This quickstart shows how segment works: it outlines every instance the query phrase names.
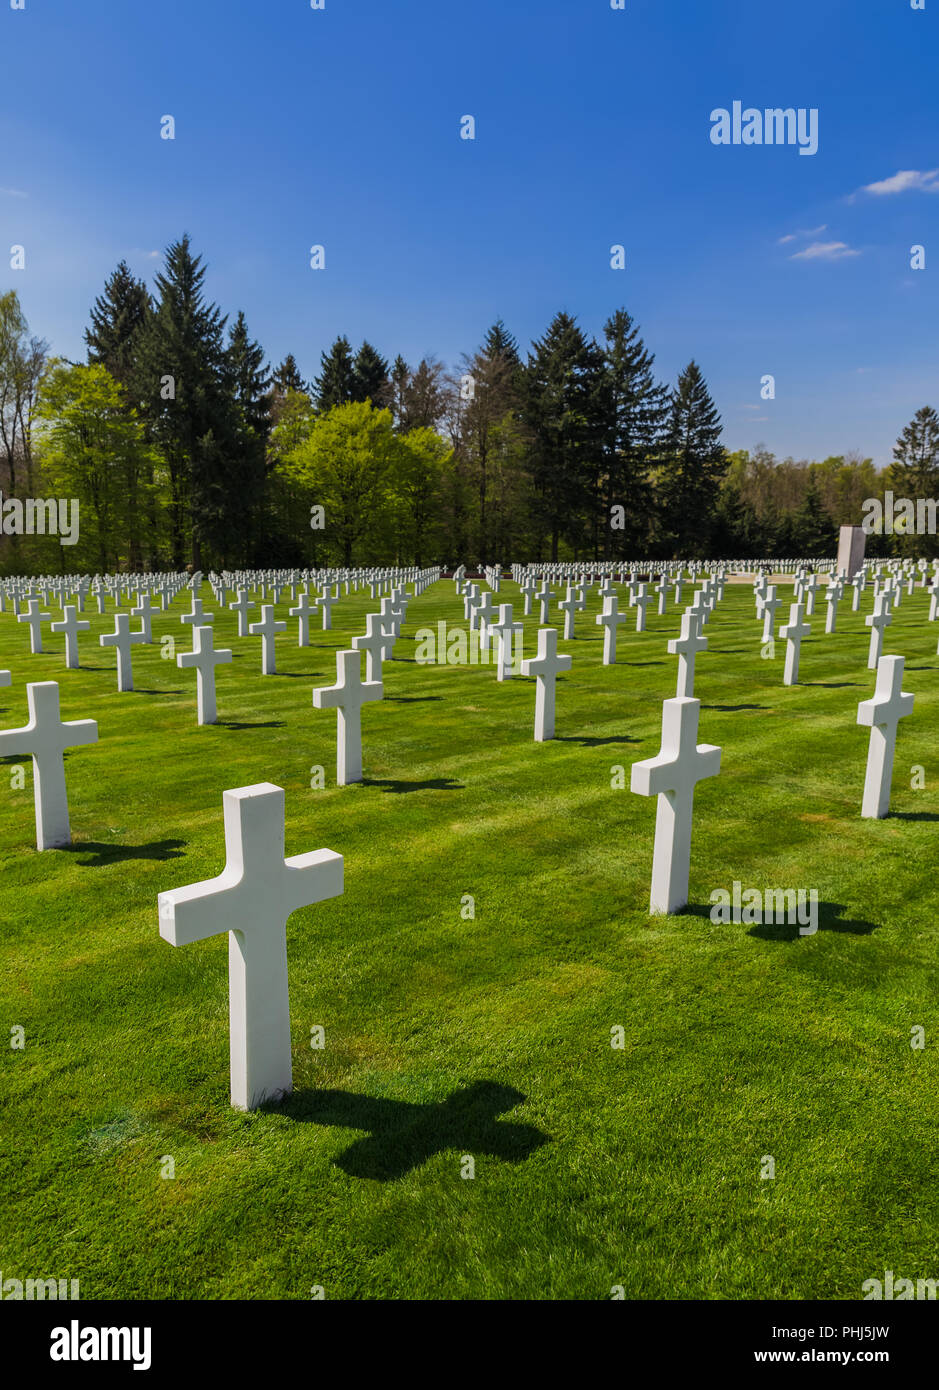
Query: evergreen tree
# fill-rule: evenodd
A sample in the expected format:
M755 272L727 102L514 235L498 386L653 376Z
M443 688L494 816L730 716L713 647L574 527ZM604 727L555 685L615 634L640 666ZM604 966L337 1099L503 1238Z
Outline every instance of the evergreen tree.
M523 416L531 439L531 471L536 500L537 554L544 538L550 538L551 559L556 561L562 534L577 545L585 515L591 510L591 456L595 461L602 435L602 419L598 406L598 389L602 384L603 357L595 344L587 340L573 317L563 311L557 314L542 339L534 341L525 376Z
M654 356L647 351L633 320L625 309L618 309L604 325L604 363L607 389L602 481L603 489L599 507L603 523L604 555L636 553L637 545L647 541L652 531L653 504L651 478L660 451L669 413L669 388L656 383L652 371ZM612 506L623 506L627 525L615 533L609 525Z
M403 387L401 403L401 414L398 428L401 433L424 428L435 429L444 417L447 406L447 395L445 387L443 366L433 357L423 358L414 371L409 373Z
M205 267L201 258L192 254L189 236L168 247L163 271L156 277L157 303L142 335L143 413L167 463L171 491L170 519L173 566L183 567L188 539L194 566L203 569L203 549L208 546L219 563L237 547L238 537L231 520L239 505L226 481L225 456L237 438L238 418L228 376L223 334L227 321L215 304L207 303L204 294Z
M390 406L394 420L396 433L403 430L407 407L407 390L411 375L411 370L408 364L402 356L398 354L391 369L389 381L390 397Z
M307 388L301 376L293 354L288 353L284 360L272 373L271 383L274 393L284 397L290 391L307 393Z
M318 411L324 413L335 406L352 402L356 381L354 364L349 341L344 335L336 339L329 352L321 353L321 373L314 381L313 398Z
M693 360L681 374L671 400L664 460L659 476L658 502L660 535L676 558L699 558L709 553L710 527L722 480L728 468L728 458L720 442L721 422L699 367Z
M255 536L264 515L265 454L272 424L270 378L264 366L264 352L259 344L250 339L243 311L239 313L230 333L226 364L229 390L237 408L239 428L234 450L229 460L228 476L233 490L229 521L237 524L240 545L233 537L227 552L233 557L255 558L259 563L263 558L259 551L255 554Z
M519 491L505 472L515 464L517 452L510 423L518 419L521 406L522 369L516 342L500 319L490 328L480 349L471 358L464 357L460 380L453 383L458 458L465 478L474 491L478 507L477 519L478 537L474 550L483 565L497 559L513 528L513 519L506 511L507 497ZM489 508L492 485L496 477L502 484L493 526Z
M368 341L364 341L355 358L353 369L352 399L359 402L370 401L378 410L389 406L391 399L388 364Z
M84 331L89 363L105 366L112 378L124 386L129 406L135 404L140 390L139 365L141 341L151 310L150 296L145 284L134 277L123 259L107 280L102 295L98 296L91 311L91 326Z
M824 506L820 490L814 474L810 470L808 482L802 502L791 518L791 544L797 557L820 559L834 557L837 549L836 528Z

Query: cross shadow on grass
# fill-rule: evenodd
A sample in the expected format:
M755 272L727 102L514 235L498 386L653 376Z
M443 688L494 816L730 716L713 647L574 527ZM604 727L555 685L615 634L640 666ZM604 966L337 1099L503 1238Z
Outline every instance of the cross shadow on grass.
M464 789L466 785L449 778L441 778L410 782L391 779L376 779L362 778L362 785L383 788L386 792L395 793L405 793L424 790L449 790Z
M215 726L232 730L238 730L262 728L284 727L284 721L273 720L267 721L245 722L216 720Z
M707 710L712 710L718 712L737 712L749 710L757 710L769 708L767 706L755 704L719 705L706 704L701 707Z
M135 687L133 691L128 693L157 696L162 695L181 695L184 693L182 690L146 689Z
M414 696L404 697L395 697L385 696L385 702L400 703L412 703L421 702L440 701L444 698L441 696L434 696L418 697Z
M366 1131L368 1137L357 1139L333 1162L351 1177L387 1181L399 1179L441 1152L484 1154L509 1162L522 1162L549 1139L532 1125L502 1120L498 1117L525 1101L526 1097L511 1087L481 1080L437 1103L418 1103L377 1098L336 1090L298 1090L277 1106L278 1111L294 1121Z
M187 841L176 839L166 839L148 844L135 846L103 842L82 842L63 847L64 852L77 855L88 854L94 857L79 861L83 867L98 867L133 859L147 859L163 861L182 857L182 849L187 845Z
M819 932L825 931L863 935L867 935L878 929L879 924L857 919L843 919L838 916L847 909L841 904L819 901L817 907ZM788 921L789 912L779 912L785 920L750 925L744 922L723 923L729 928L747 927L747 934L765 941L800 941L800 926L798 920ZM713 909L713 904L690 904L682 911L686 914L708 919ZM806 903L802 913L804 920L808 915Z
M555 740L559 742L567 741L576 743L586 747L595 747L620 743L637 743L641 741L631 736L588 737L580 736L560 736L556 735Z
M939 813L927 812L898 812L890 811L887 818L916 822L939 822Z
M811 682L803 681L798 683L810 687L833 689L846 688L859 688L859 682Z
M638 667L655 666L665 664L662 660L655 660L653 661L638 662L636 661L626 662L622 664Z

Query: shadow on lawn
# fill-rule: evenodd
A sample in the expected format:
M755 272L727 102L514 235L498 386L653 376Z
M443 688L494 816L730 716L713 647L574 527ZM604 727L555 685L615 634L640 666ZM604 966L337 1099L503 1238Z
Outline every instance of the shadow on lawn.
M756 704L718 705L714 705L704 704L701 708L718 712L736 712L750 710L758 710L768 708L767 706Z
M939 813L925 812L899 812L889 811L887 819L896 819L915 822L935 822L939 821Z
M821 682L806 682L804 681L799 684L810 687L833 689L846 688L859 688L859 682L835 682L831 683Z
M555 735L556 741L567 741L576 743L586 747L593 747L621 743L637 743L642 740L629 736L611 736L607 737L561 736Z
M216 727L226 728L232 730L237 730L278 727L284 727L284 721L279 721L275 720L269 721L245 722L216 720Z
M410 782L391 779L376 779L362 778L362 785L384 788L389 793L404 793L423 790L448 790L465 789L465 785L448 778L441 778Z
M523 1103L527 1097L509 1086L482 1081L455 1092L440 1103L418 1103L377 1098L336 1090L299 1090L278 1106L278 1111L294 1121L367 1131L368 1137L357 1140L333 1162L350 1176L385 1181L398 1179L439 1153L452 1150L462 1154L485 1154L510 1162L525 1160L549 1138L531 1125L501 1120L497 1117Z
M402 703L410 703L434 701L440 701L444 698L440 696L414 697L393 697L385 696L385 702Z
M101 842L89 842L75 843L62 847L64 852L78 855L90 854L95 857L79 861L83 867L100 867L130 859L149 859L163 861L182 857L182 849L188 842L178 839L169 839L138 846Z
M877 930L879 924L867 921L840 919L838 915L847 909L841 904L819 901L817 905L819 932L825 931L865 935ZM749 935L766 941L796 941L800 939L799 921L785 921L750 925L746 923L727 923L728 927L747 926ZM714 905L690 904L683 911L688 914L709 919ZM803 907L803 918L807 911Z

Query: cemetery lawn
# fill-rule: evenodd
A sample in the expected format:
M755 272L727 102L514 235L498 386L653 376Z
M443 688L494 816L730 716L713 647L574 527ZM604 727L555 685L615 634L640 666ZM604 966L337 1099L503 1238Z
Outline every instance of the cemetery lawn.
M15 758L0 764L0 1034L25 1029L25 1047L3 1046L1 1278L78 1278L82 1298L308 1298L319 1285L327 1298L607 1299L618 1284L632 1298L861 1298L866 1278L939 1278L939 1190L934 1175L939 1117L939 921L936 866L939 772L939 624L926 623L927 594L905 596L885 635L884 652L904 654L915 711L900 724L890 818L865 822L859 815L869 731L856 725L857 704L875 689L866 665L871 588L856 615L843 599L834 636L824 636L824 598L818 599L796 689L782 687L784 643L762 660L750 584L728 584L696 664L701 741L723 747L721 774L696 789L690 909L665 919L647 915L656 803L629 792L629 764L659 752L662 698L674 695L677 661L665 652L682 610L620 628L618 666L604 669L596 592L576 621L573 672L557 682L557 740L533 743L534 680L496 682L494 668L416 665L416 630L464 616L450 580L412 600L381 702L363 709L364 784L335 787L335 712L313 711L310 689L335 681L335 658L377 606L363 591L334 605L332 633L311 626L311 648L298 649L296 618L277 642L278 675L260 676L260 638L237 639L235 621L202 589L218 645L236 654L217 674L219 726L196 726L195 675L160 657L160 637L191 647L182 598L153 622L154 646L133 649L135 693L117 694L114 651L96 643L113 625L112 604L79 639L82 670L65 670L63 639L44 626L45 655L30 656L27 628L0 613L0 667L13 670L13 686L0 689L0 728L26 723L26 681L59 680L63 719L96 718L100 743L66 754L73 847L36 853L29 760L22 788ZM295 913L287 923L295 1093L281 1105L247 1115L229 1109L227 943L222 937L175 949L158 936L157 893L218 875L224 864L222 791L264 781L286 788L286 854L326 847L345 856L345 895ZM737 880L746 888L817 888L820 930L711 922L709 894ZM525 656L534 655L537 615L526 621ZM504 581L499 599L523 609L517 587ZM310 789L312 766L325 767L326 789Z

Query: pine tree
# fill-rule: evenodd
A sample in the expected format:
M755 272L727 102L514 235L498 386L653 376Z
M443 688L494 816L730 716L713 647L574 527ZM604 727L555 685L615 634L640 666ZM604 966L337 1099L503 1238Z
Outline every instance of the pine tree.
M467 481L474 490L478 506L478 537L474 549L482 565L497 560L513 529L514 518L510 515L510 498L518 492L514 479L505 475L514 462L510 422L518 420L521 407L522 369L516 341L506 330L500 319L488 331L481 347L472 357L463 357L461 380L452 384L458 405L455 411L458 460ZM490 518L489 505L494 479L501 483L493 525Z
M204 290L205 267L201 258L192 254L189 236L167 248L164 269L156 278L157 302L142 335L143 413L168 465L171 495L170 512L172 563L179 568L185 563L186 541L190 540L192 563L203 569L203 548L208 545L220 562L237 541L229 517L237 507L225 478L225 455L238 436L237 409L229 385L223 336L227 320L216 305L205 302Z
M272 395L269 390L270 376L264 369L264 349L250 338L243 312L239 313L230 333L226 364L230 392L238 409L239 427L236 447L229 460L229 476L234 489L230 509L232 522L237 512L237 533L240 538L240 546L233 537L228 554L249 559L256 550L254 533L264 513L265 454L272 424L271 415ZM263 558L258 551L253 557L260 562Z
M833 557L836 552L836 528L825 508L815 475L810 471L802 502L791 517L791 542L797 557L821 559Z
M584 519L592 509L592 469L601 440L602 421L597 392L602 383L603 358L596 344L587 340L573 317L563 311L557 314L542 339L534 342L525 375L523 416L532 441L531 460L532 478L537 500L536 524L541 537L550 537L551 559L556 561L562 534L575 546L581 537Z
M894 447L892 463L886 471L885 484L895 495L913 501L915 518L916 500L939 498L939 416L931 406L924 406L917 411L911 423L904 428ZM895 532L888 542L889 548L897 554L931 556L936 554L939 541L935 535L920 536L914 530L909 534Z
M335 406L352 402L355 385L355 370L349 340L343 335L336 339L329 352L321 353L321 373L314 381L314 402L318 411L323 414Z
M411 375L411 370L408 364L402 356L398 354L391 369L389 381L390 391L390 406L395 423L395 431L399 432L403 431L407 407L407 390Z
M699 367L693 360L681 374L671 400L664 460L660 473L658 494L660 535L676 558L697 558L708 554L712 515L717 502L721 481L727 471L728 458L720 443L721 421Z
M352 400L360 402L369 401L379 410L389 406L391 399L388 364L368 341L363 342L354 360L353 371Z
M145 284L134 277L123 259L106 281L103 294L97 297L91 312L91 326L84 331L89 363L102 365L125 389L129 405L135 405L139 391L139 357L142 337L151 311L150 296Z
M291 390L308 394L307 387L302 378L293 355L288 353L284 360L272 373L271 384L274 392L283 397Z
M638 544L648 541L652 527L653 502L651 476L659 454L669 414L669 394L667 386L656 383L653 373L654 356L647 351L633 320L625 309L618 309L604 325L604 360L607 389L606 405L608 413L604 435L603 494L600 502L606 559L618 550L620 554L635 553ZM609 525L612 506L623 506L628 524L615 533Z

